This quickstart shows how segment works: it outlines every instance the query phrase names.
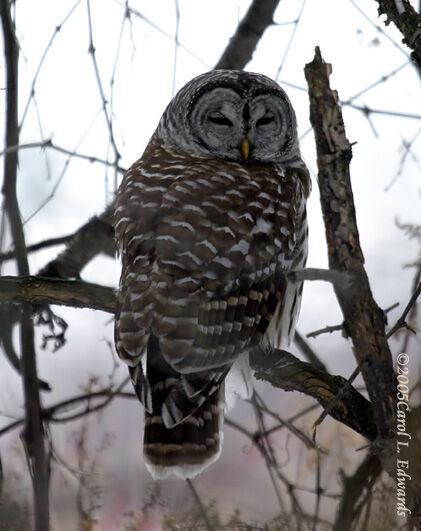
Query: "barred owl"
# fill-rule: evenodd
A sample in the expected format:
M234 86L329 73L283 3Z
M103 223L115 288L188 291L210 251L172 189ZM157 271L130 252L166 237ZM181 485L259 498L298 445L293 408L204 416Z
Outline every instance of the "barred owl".
M278 84L263 75L240 71L219 70L200 75L185 85L168 105L142 156L125 174L117 195L114 226L123 261L115 325L115 341L118 354L128 365L134 389L145 409L144 436L144 457L146 466L154 478L162 479L172 474L183 478L193 477L218 458L222 447L225 392L232 391L244 397L250 396L251 389L248 356L250 350L262 343L278 347L289 343L300 304L302 285L288 282L283 273L304 266L307 254L306 200L310 190L309 174L300 156L295 114L287 96Z

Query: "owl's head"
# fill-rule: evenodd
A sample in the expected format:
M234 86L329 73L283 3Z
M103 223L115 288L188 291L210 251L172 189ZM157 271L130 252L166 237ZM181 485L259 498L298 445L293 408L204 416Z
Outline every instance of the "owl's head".
M286 94L278 84L264 75L242 71L228 70L215 70L194 78L181 89L167 107L158 125L157 134L164 145L179 151L237 161L286 163L298 157L299 151L295 113Z

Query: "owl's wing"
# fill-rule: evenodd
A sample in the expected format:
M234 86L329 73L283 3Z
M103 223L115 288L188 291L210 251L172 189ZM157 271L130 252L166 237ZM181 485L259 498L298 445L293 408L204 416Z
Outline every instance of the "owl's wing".
M126 175L117 204L116 234L123 247L123 269L116 326L116 342L120 355L134 367L131 371L139 397L148 408L156 410L148 400L151 386L162 385L159 401L164 412L168 412L165 424L171 426L183 420L200 406L208 395L217 389L234 361L241 353L261 341L273 319L285 314L287 286L283 273L305 259L305 190L298 176L271 165L255 167L215 160L186 161L179 157L166 166L165 173L154 172L141 161ZM148 349L156 354L144 359L147 343L152 336L160 348Z
M151 274L155 305L152 326L153 333L158 337L162 355L166 362L180 374L179 381L173 385L164 404L169 411L168 426L179 421L186 411L194 410L206 396L205 390L215 390L238 356L261 341L273 319L282 324L288 311L294 314L288 319L287 332L291 332L293 318L298 308L297 288L291 288L290 293L283 273L305 260L306 248L305 191L296 173L287 175L278 167L268 166L245 167L235 163L207 160L196 166L190 165L185 174L172 184L164 194L162 202L162 216L156 230L156 257ZM191 410L186 406L186 399L191 405Z

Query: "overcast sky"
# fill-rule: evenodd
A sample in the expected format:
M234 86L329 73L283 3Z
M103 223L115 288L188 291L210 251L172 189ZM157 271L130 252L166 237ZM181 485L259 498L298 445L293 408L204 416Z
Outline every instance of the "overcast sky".
M375 26L385 27L376 14L377 2L334 0L300 2L296 0L282 0L275 15L275 24L268 29L246 69L266 74L282 83L296 109L303 156L313 174L313 192L308 204L310 236L309 267L327 267L326 248L315 173L317 169L312 131L309 133L308 104L303 68L313 58L315 45L320 45L324 59L333 65L331 84L345 102L378 81L375 87L353 100L354 104L379 110L418 115L418 119L376 114L367 115L348 106L343 107L347 136L354 144L351 171L361 240L372 289L379 305L385 308L398 301L401 306L389 315L393 323L409 298L414 270L403 266L416 259L419 246L396 227L395 221L420 223L421 132L413 143L402 166L403 143L411 141L421 128L420 79L408 61L408 51L391 24L383 35ZM212 1L178 0L179 18L174 0L132 1L128 4L138 12L124 19L124 2L109 0L91 0L92 31L100 76L107 101L113 101L113 124L122 167L128 167L143 151L173 93L193 77L213 67L248 8L250 1L216 0ZM87 1L18 0L16 9L17 31L21 48L20 73L20 116L25 109L39 62L53 36L35 84L35 99L31 99L21 133L21 144L51 139L56 146L106 160L112 153L91 57L88 52L89 38ZM73 232L90 217L101 212L114 193L114 172L101 164L64 156L54 151L35 149L21 150L18 189L23 218L27 220L54 191L52 199L24 225L28 243ZM40 350L38 360L40 375L51 383L54 391L44 398L46 405L76 392L91 374L98 374L104 386L113 365L106 341L113 341L110 316L97 312L56 308L69 323L68 342L57 354ZM125 448L118 470L128 490L141 491L146 486L131 469L140 470L140 407L119 402L103 418L108 430L117 432L115 448ZM330 286L320 283L306 284L298 327L304 334L328 324L340 324L342 317ZM350 345L336 333L310 341L332 372L348 376L355 366ZM19 417L23 411L19 379L4 359L0 358L0 414ZM118 260L99 256L82 273L83 279L116 287L120 269ZM58 253L58 248L30 255L31 271L35 272ZM57 444L67 456L70 451L69 432L62 428L55 430ZM129 503L114 496L115 512L127 510L140 501L140 495ZM203 481L210 486L221 469L216 464ZM244 477L265 477L261 468L250 468ZM295 396L280 392L284 403L294 407ZM226 429L230 456L238 445ZM74 10L57 33L55 29L75 5ZM114 516L106 516L101 530L112 524ZM17 438L17 431L5 442L0 439L0 448ZM2 269L4 274L16 272L10 263ZM420 339L412 342L413 353L420 350ZM296 19L303 7L298 24L284 25ZM125 367L118 368L118 377L124 378ZM244 406L238 407L238 415L244 419ZM5 115L3 98L0 104L0 116ZM0 416L0 427L10 420ZM178 25L178 47L174 42ZM109 84L114 73L113 91ZM399 344L393 343L395 353Z

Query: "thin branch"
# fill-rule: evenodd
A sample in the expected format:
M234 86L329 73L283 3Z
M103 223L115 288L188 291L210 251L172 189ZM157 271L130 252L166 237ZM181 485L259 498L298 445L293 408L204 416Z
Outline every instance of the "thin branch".
M286 275L290 281L299 282L304 280L317 281L324 281L329 282L338 287L340 286L345 290L351 289L357 277L354 271L344 271L332 269L308 268L304 268L306 269L290 271Z
M191 479L187 478L186 482L192 494L194 499L198 506L206 527L208 531L214 531L214 528L209 519L208 515L207 515L205 507L198 494Z
M18 144L8 146L4 150L0 152L0 156L3 156L9 153L13 153L23 149L31 149L35 148L46 149L51 149L69 156L70 157L74 157L89 161L91 163L99 163L111 167L115 167L119 173L125 173L126 169L122 167L118 166L116 168L115 164L110 162L106 160L95 156L83 154L78 152L74 150L73 151L54 144L51 139L47 139L47 140L39 142L34 142L23 144L18 145Z
M307 334L306 333L306 337L311 338L315 338L320 335L327 333L330 333L343 330L343 324L339 324L339 325L326 326L326 327L319 329L316 330Z
M396 117L412 119L421 120L421 114L414 113L410 113L380 109L376 109L371 107L358 105L353 103L347 103L348 106L357 110L361 111L364 115L368 116L371 114L380 114L382 115Z
M13 324L15 320L15 317L10 315L10 309L9 305L0 305L0 319L2 323L0 338L0 344L2 345L4 353L11 366L21 375L22 373L22 367L21 360L15 350L12 337L13 328ZM38 380L39 389L47 392L52 390L49 383L39 378Z
M93 39L92 16L91 18L90 0L87 0L88 27L89 33L89 53L91 56L98 88L100 95L105 119L109 133L109 139L113 148L114 154L114 165L117 170L118 162L121 157L116 144L114 136L112 120L112 116L109 116L107 106L107 102L102 84L97 61L96 58L96 52Z
M413 290L415 293L416 286L420 283L421 279L421 262L416 271L413 282ZM405 333L401 351L402 352L407 352L410 340L413 336L413 334ZM411 322L415 319L417 312L417 305L414 305L411 310L407 319Z
M339 100L341 105L350 107L361 112L368 118L371 114L377 114L394 117L406 118L410 119L421 120L421 114L401 112L397 111L392 111L385 109L377 109L364 105L363 106L354 104L348 100ZM278 82L283 85L285 85L304 92L308 91L305 87L283 80Z
M409 58L407 51L394 40L384 29L372 20L354 0L349 0L354 7L372 27L374 27L378 33L380 33L384 37L391 42L394 47L398 49L401 53L405 55L405 57Z
M306 4L306 0L303 0L301 6L299 13L295 21L294 22L294 26L289 39L286 47L285 48L284 54L279 67L276 73L275 80L278 81L279 76L286 61L286 59L291 48L298 26L299 23L301 19L302 14Z
M343 476L343 491L338 510L333 527L333 531L351 531L356 522L355 519L355 506L365 490L370 489L377 479L382 471L382 467L378 457L369 453L358 467L352 476Z
M115 391L109 388L94 392L85 393L59 402L48 407L42 409L41 414L44 421L51 423L63 423L74 420L103 408L109 404L115 397L130 399L138 399L134 393L126 392L121 390L127 382L126 378L121 385ZM55 414L62 410L67 410L71 407L73 407L85 402L89 402L82 411L75 414L63 417L56 417ZM16 420L0 429L0 437L18 427L24 423L25 419L21 418ZM104 397L107 399L94 406L90 406L89 401Z
M410 64L409 60L405 62L399 66L388 73L383 75L377 80L366 87L351 95L348 99L341 102L342 105L347 105L364 94L370 91L374 88L387 81L394 76L404 68Z
M326 371L327 370L325 365L320 359L309 345L296 329L294 337L294 340L297 346L308 361L317 368L321 370Z
M345 328L343 322L342 324L327 326L323 328L314 331L307 334L306 337L313 338L326 333L331 333L337 331L342 331L344 336L348 338L348 335ZM392 310L399 306L399 303L395 303L389 307L385 309L384 310L385 315L386 314Z
M50 247L69 243L73 236L73 234L69 235L55 238L51 238L28 246L26 251L29 253L41 250ZM13 249L9 251L4 253L0 253L0 263L9 260L16 258L16 253Z
M34 490L35 520L36 531L47 531L49 527L49 481L50 469L49 460L44 443L45 434L42 419L36 363L36 356L34 346L34 332L32 320L32 306L26 302L22 306L21 329L21 337L22 355L21 360L23 383L25 395L25 425L22 433Z
M394 335L396 331L402 328L406 328L410 330L415 333L415 331L410 328L406 322L407 315L415 304L421 292L421 283L419 283L402 314L398 320L395 324L389 331L387 334L388 339Z
M126 7L126 9L130 15L133 15L141 20L158 32L164 36L174 42L174 36L168 33L160 27L138 10L131 6L127 6L120 0L113 0L122 7ZM188 54L195 59L207 69L211 68L207 63L192 50L187 47L180 42L178 44L180 48Z
M25 120L29 107L31 101L35 95L35 87L43 64L49 51L51 50L53 42L60 32L64 24L66 23L82 0L76 0L75 4L71 8L64 18L56 27L43 53L39 62L33 78L31 83L31 87L30 91L29 96L26 102L19 126L19 130L21 130Z
M356 377L361 373L361 367L357 366L356 368L348 379L330 403L326 406L324 410L314 423L313 425L315 430L331 412L337 405L347 393Z

